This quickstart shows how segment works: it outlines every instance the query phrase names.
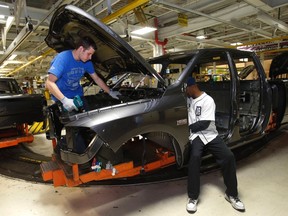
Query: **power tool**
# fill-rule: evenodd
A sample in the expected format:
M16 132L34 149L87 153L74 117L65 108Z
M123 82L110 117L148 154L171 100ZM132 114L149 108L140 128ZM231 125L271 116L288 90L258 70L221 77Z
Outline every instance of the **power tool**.
M80 96L78 95L76 95L73 99L73 101L76 107L77 107L79 111L82 111L83 107L83 102Z

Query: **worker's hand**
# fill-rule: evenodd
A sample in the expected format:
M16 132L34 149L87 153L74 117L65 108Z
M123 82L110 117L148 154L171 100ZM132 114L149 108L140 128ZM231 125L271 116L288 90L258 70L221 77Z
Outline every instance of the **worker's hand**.
M67 97L63 97L65 98L61 99L61 101L63 105L64 109L65 109L69 112L73 110L74 108L77 112L78 110L78 109L75 105L73 101L73 99L68 99Z
M116 91L114 91L110 90L109 95L114 98L117 99L119 99L119 96L122 94L120 92Z

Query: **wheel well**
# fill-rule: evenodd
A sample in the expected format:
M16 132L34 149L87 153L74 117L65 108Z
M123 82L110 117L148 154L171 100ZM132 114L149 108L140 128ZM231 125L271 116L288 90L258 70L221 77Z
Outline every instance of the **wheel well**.
M108 146L103 146L97 154L97 157L100 157L104 161L109 161L115 164L121 163L129 161L134 161L135 166L140 165L154 161L159 158L159 151L164 152L175 155L176 162L179 167L182 167L183 163L183 157L181 149L179 144L175 138L170 134L160 131L155 132L149 132L142 134L136 135L132 137L124 143L122 145L116 152L112 151Z

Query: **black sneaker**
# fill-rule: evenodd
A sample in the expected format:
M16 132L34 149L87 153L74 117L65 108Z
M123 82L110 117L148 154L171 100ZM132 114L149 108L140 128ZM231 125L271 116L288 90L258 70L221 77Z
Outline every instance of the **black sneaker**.
M197 200L189 198L188 198L187 202L186 209L189 213L193 213L197 211L197 204L198 200L196 199Z
M225 195L225 199L229 202L230 202L233 208L239 211L245 211L245 207L241 200L237 197L229 196L226 194Z

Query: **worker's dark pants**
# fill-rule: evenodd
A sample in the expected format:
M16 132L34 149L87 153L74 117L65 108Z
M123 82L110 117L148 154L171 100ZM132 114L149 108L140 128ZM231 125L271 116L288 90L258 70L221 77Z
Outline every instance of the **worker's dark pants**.
M188 197L194 199L198 199L200 191L200 174L201 158L204 148L207 148L209 151L215 158L217 162L221 167L222 173L226 187L226 194L232 196L238 196L237 186L236 167L235 159L233 154L221 138L221 137L217 136L216 138L209 143L205 145L204 144L199 137L195 138L191 143L190 156L189 162L188 177Z

